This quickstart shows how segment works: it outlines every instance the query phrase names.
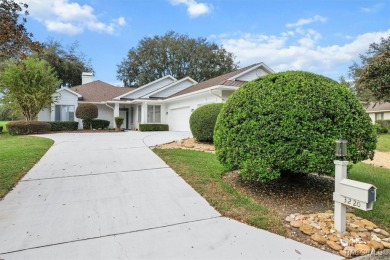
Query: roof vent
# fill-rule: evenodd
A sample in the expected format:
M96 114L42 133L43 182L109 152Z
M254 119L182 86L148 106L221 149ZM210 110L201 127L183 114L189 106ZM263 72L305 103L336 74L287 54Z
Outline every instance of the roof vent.
M93 78L94 76L92 72L82 72L82 84L86 84L92 82L93 80Z

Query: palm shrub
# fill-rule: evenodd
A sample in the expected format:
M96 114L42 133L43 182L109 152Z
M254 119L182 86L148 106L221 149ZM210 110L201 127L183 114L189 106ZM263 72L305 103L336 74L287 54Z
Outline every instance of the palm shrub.
M218 116L222 108L223 104L221 103L215 103L213 104L209 104L198 108L191 114L190 119L190 128L193 135L195 139L199 141L208 142L213 142L214 129L216 122Z
M343 138L348 140L348 159L355 163L369 158L373 158L376 145L376 133L369 117L355 96L346 88L335 81L326 77L302 71L290 71L265 76L248 83L232 94L224 106L218 117L214 135L214 140L217 156L221 163L228 169L241 169L240 173L244 179L267 181L279 178L282 174L287 176L312 173L333 175L334 169L334 155L335 139Z
M89 129L92 129L92 124L91 120L97 118L98 116L98 109L97 105L90 103L82 103L78 105L76 111L76 117L82 119L83 121L83 126L88 125L89 125Z

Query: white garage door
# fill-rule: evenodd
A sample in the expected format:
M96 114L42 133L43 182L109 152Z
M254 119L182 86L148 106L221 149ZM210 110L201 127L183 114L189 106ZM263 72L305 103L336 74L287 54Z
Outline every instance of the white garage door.
M190 131L189 120L191 113L190 107L188 105L187 107L183 107L172 109L170 109L168 113L169 121L169 130L174 131Z

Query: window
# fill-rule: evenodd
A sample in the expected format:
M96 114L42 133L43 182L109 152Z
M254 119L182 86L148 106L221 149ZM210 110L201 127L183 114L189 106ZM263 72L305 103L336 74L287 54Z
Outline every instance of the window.
M75 107L72 105L56 105L55 108L55 121L74 121L75 119Z
M147 108L147 123L160 123L161 121L161 106L159 105L148 105Z
M384 113L375 113L375 120L383 120L384 118Z

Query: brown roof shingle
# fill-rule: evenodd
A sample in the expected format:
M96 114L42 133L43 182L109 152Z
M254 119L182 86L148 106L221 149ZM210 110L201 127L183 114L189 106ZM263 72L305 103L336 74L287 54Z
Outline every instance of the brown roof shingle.
M260 63L257 63L228 73L205 81L200 82L170 96L169 98L178 96L186 94L204 89L218 85L233 86L239 87L245 83L247 82L242 81L237 81L239 80L234 81L228 80L228 79L237 75L241 73L246 70L258 65Z
M374 103L371 103L366 109L367 112L384 111L390 111L390 102L385 102L387 103L383 103L379 104L379 103L375 105Z
M72 87L70 89L82 95L82 101L95 102L109 101L118 96L122 95L126 93L134 90L136 88L120 87L116 87L107 83L106 83L99 80L88 83Z

